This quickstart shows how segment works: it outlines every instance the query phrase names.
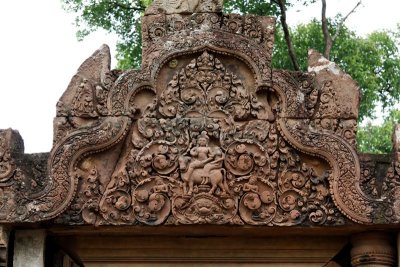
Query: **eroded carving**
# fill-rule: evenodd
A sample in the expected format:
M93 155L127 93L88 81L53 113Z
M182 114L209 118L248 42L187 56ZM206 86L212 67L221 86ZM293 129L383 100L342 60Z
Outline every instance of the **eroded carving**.
M0 183L6 183L11 177L14 173L16 168L14 161L11 157L10 145L8 144L10 141L11 137L10 135L12 134L11 129L9 130L4 130L0 131Z

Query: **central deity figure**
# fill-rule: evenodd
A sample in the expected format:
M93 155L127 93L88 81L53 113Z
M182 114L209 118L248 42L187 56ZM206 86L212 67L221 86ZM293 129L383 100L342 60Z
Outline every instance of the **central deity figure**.
M182 175L182 178L184 182L184 194L191 195L193 191L194 184L203 185L211 185L210 194L213 194L219 186L223 193L226 193L227 187L225 184L225 169L222 168L222 164L224 157L220 148L216 147L209 147L209 139L207 132L203 131L198 137L196 146L190 150L190 156L181 156L179 159L179 164Z

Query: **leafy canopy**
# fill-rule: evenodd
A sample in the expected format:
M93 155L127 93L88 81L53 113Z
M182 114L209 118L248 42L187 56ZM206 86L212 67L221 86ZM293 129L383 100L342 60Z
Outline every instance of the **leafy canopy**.
M117 67L122 69L135 68L139 66L141 61L141 30L140 17L143 15L145 8L152 2L148 0L61 0L64 9L69 12L76 14L75 23L78 29L77 34L78 40L81 40L91 33L99 29L103 29L111 33L115 33L119 38L116 45L118 65Z
M392 145L392 137L393 129L395 124L400 122L400 110L392 110L386 118L382 125L374 125L370 122L363 126L359 128L358 133L358 149L361 151L366 151L372 153L389 153L391 149Z

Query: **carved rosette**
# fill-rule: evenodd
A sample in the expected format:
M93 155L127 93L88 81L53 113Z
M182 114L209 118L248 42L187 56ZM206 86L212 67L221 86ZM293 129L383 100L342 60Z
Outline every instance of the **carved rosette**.
M147 180L145 180L137 186L136 186L134 190L133 201L133 210L136 219L140 222L147 224L152 224L157 225L162 223L166 220L169 215L171 211L171 204L169 188L168 182L164 182L162 177L152 177Z

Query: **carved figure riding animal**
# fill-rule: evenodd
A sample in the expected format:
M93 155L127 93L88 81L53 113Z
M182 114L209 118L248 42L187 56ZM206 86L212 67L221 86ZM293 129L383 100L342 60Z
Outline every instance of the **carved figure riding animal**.
M190 156L181 156L179 159L179 164L181 172L181 177L184 182L184 195L190 195L193 193L194 185L211 185L210 194L213 194L218 187L222 190L222 194L227 194L229 190L225 180L226 172L222 165L224 159L221 149L216 147L212 148L208 146L209 138L206 132L202 132L197 139L197 145L190 150Z

